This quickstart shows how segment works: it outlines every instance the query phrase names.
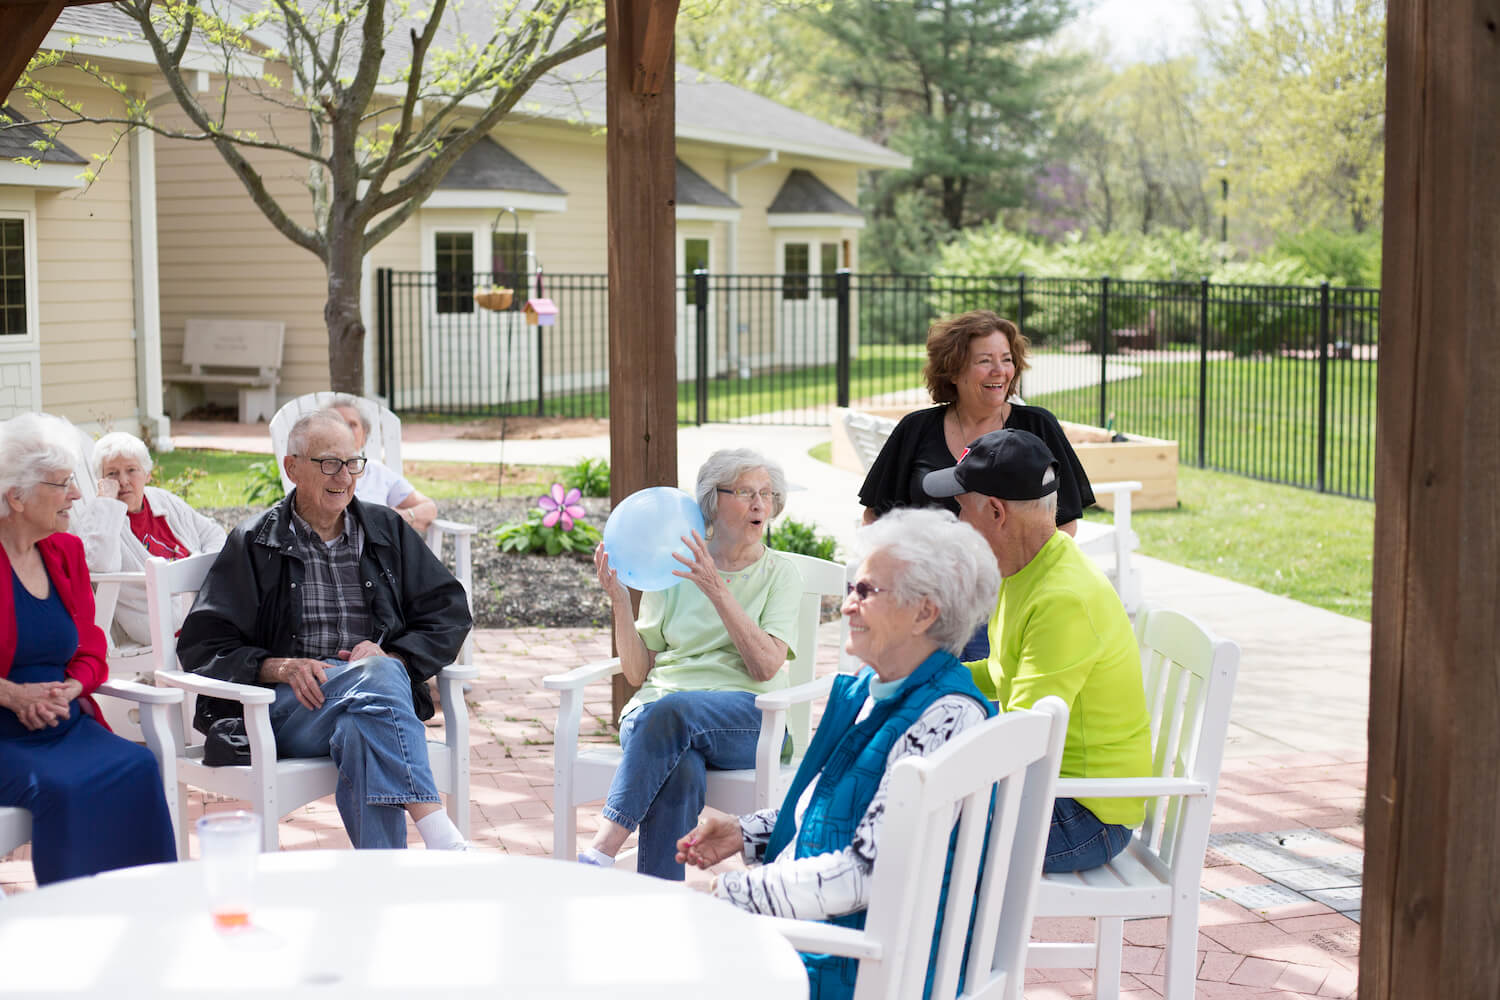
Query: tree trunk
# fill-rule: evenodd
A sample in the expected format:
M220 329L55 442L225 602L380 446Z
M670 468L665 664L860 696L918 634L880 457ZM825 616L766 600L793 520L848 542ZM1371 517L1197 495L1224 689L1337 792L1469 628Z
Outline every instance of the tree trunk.
M325 322L328 334L329 385L332 390L357 395L365 393L364 364L365 327L361 310L362 255L359 251L362 239L340 237L331 244L327 261L327 299L325 303Z

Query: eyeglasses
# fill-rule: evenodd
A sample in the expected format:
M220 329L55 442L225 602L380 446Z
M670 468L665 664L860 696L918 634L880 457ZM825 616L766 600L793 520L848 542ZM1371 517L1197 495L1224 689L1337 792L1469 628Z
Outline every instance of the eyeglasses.
M327 458L314 458L307 456L293 456L299 457L319 465L323 474L330 477L336 475L341 468L347 468L352 475L357 476L361 474L367 463L367 458L363 456L358 456L345 460L331 457Z
M746 488L732 488L718 487L717 491L724 494L731 495L742 501L747 502L757 496L763 503L770 504L780 499L783 494L769 489L753 490Z
M46 485L65 490L72 488L76 488L77 484L76 475L69 475L63 482L57 483L44 480L39 480L39 485Z
M855 595L860 604L876 594L888 592L886 588L880 588L863 581L846 583L846 593Z

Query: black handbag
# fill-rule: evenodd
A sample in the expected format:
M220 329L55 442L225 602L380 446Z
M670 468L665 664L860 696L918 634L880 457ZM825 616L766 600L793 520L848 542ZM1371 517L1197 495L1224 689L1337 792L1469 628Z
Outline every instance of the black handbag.
M206 766L213 767L236 765L250 765L252 757L246 727L242 717L228 717L215 720L206 732L203 761Z

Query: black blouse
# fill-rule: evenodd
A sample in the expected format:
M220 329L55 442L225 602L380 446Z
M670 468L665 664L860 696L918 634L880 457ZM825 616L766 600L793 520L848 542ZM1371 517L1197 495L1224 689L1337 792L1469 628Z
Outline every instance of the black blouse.
M859 493L861 503L881 515L898 506L942 506L956 514L960 511L955 498L929 498L921 488L922 479L927 473L957 465L944 436L943 422L949 403L910 413L899 422L870 469ZM1035 433L1049 448L1058 462L1059 483L1056 521L1060 525L1078 519L1085 508L1096 502L1086 474L1055 416L1042 407L1012 404L1006 427Z

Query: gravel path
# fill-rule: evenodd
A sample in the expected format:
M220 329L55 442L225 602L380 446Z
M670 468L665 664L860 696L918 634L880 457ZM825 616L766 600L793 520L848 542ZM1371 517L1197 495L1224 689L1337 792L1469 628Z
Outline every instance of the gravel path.
M500 524L524 518L536 501L528 498L509 498L501 500L462 499L440 501L440 513L443 518L476 525L472 551L476 628L553 627L608 627L609 605L595 579L591 555L586 553L553 556L501 553L490 533ZM259 507L217 508L202 511L229 528L259 511ZM608 499L586 498L583 502L592 524L602 529L609 507Z

